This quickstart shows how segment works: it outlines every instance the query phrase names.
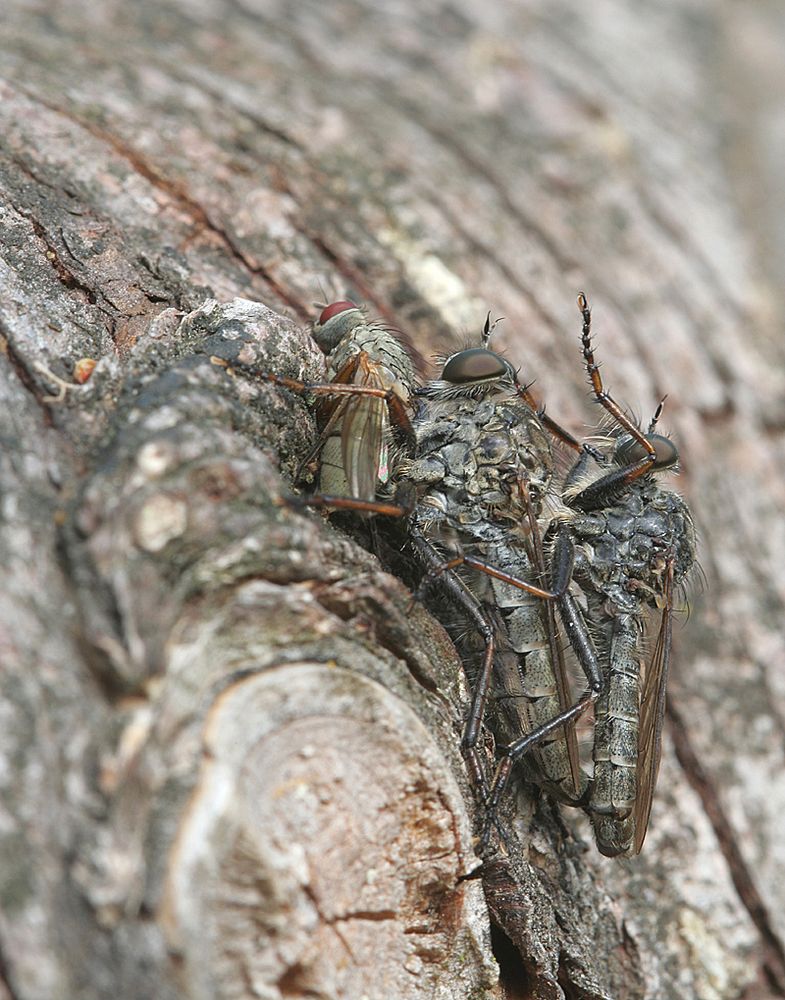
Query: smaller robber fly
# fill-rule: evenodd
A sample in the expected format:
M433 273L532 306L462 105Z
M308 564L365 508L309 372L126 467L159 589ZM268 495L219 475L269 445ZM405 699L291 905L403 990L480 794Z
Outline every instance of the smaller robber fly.
M662 402L644 433L605 389L591 345L591 313L584 294L577 299L583 320L582 341L584 361L595 398L612 418L601 443L603 450L587 449L571 469L561 491L561 506L555 511L545 540L568 539L574 550L573 589L582 596L583 610L602 668L602 692L595 706L594 739L594 771L587 806L600 852L609 856L639 853L644 842L660 760L666 686L671 652L674 598L696 561L696 538L689 509L679 494L660 488L657 475L677 467L679 454L671 439L655 432Z

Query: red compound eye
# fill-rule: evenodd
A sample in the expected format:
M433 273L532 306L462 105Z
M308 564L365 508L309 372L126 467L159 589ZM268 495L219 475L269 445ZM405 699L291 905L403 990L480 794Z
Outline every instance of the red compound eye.
M332 318L342 312L351 309L356 309L357 305L350 300L339 300L328 305L324 308L319 317L318 322L320 326L326 324Z

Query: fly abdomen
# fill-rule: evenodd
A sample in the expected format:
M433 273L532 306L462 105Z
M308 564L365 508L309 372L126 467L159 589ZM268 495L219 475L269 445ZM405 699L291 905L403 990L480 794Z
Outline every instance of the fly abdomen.
M518 734L535 731L558 715L565 706L560 695L543 600L505 582L495 579L491 583L492 598L498 610L497 618L515 657L515 695L506 701L507 715ZM563 728L557 730L537 746L535 753L541 774L558 797L573 803L583 793L587 779L581 773L577 787ZM506 540L487 547L484 556L490 562L507 572L522 579L535 580L531 562L525 549ZM501 686L510 691L510 679L501 678Z
M631 817L637 794L640 653L639 648L640 625L635 615L621 615L614 620L609 654L605 693L598 699L595 708L594 774L589 808L594 824L598 847L603 854L614 856L629 850L634 836L634 824Z

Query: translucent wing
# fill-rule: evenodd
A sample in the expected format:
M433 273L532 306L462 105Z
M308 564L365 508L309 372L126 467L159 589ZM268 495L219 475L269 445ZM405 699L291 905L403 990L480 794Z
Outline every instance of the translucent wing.
M344 494L360 499L372 500L376 498L378 484L386 460L388 419L387 405L384 399L358 395L322 400L319 411L324 424L317 443L300 465L300 477L310 463L329 446L330 440L340 438L340 460L342 472L338 479L322 480L321 487L325 492ZM334 377L335 384L352 384L383 389L388 388L377 366L364 351L356 354ZM338 461L336 450L332 462Z
M323 401L319 408L320 416L326 421L315 444L300 463L297 472L297 479L302 479L308 466L319 456L326 442L330 437L339 432L344 408L349 401L348 396L331 402Z
M387 404L384 399L359 396L355 398L349 398L342 412L341 435L341 453L350 496L370 500L375 500L381 473L384 479L387 475L386 458L389 420ZM375 363L363 352L360 356L354 379L355 384L382 389L388 388Z
M665 709L666 688L670 659L672 636L674 563L672 559L667 562L663 578L662 611L660 624L651 660L645 670L640 701L640 718L638 744L637 781L637 794L633 813L635 833L633 851L637 854L642 848L649 820L653 795L656 784L660 761L662 729Z
M543 601L546 619L551 660L555 677L560 708L564 710L571 706L574 701L566 671L563 651L556 622L554 605L549 601ZM530 528L529 543L531 562L538 576L540 585L547 588L549 584L539 523L532 505L528 485L522 478L519 482L519 489L525 504ZM581 775L575 722L564 725L563 731L566 743L574 794L579 796L581 789Z

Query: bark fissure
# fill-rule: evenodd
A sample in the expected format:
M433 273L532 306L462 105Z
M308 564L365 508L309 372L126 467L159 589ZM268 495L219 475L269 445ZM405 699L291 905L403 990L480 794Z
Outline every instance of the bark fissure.
M212 218L208 210L187 191L182 183L166 176L135 148L117 134L57 104L34 94L26 94L30 99L38 102L51 111L64 117L109 147L135 171L155 188L168 196L177 207L192 219L194 226L216 238L236 261L252 276L259 276L276 296L290 307L300 319L306 320L311 316L308 304L304 303L276 278L270 269L254 258L240 246L235 236L225 227Z
M17 351L13 344L10 331L4 328L2 321L0 319L0 353L4 354L8 361L10 367L19 383L35 402L40 409L43 422L48 427L53 427L54 423L49 405L43 396L40 386L29 370L26 362Z

